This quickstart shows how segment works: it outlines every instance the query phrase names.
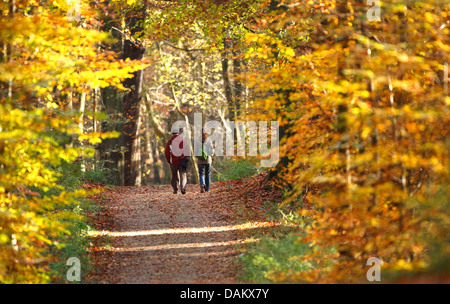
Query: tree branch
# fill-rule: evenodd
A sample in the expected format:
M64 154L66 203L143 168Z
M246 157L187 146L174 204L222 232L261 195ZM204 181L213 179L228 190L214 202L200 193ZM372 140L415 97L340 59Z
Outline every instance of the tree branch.
M176 49L188 52L201 51L205 51L205 49L193 49L181 48L173 45L166 42L161 42L163 43L175 49Z

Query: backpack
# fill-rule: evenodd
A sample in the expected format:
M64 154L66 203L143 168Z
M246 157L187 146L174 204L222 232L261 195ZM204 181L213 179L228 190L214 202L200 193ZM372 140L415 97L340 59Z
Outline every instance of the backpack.
M187 156L186 156L183 158L175 156L173 156L179 159L182 167L187 168L189 163L190 158ZM172 163L172 155L173 155L172 151L173 151L172 145L172 141L170 138L169 142L170 154L170 163Z
M208 155L203 144L202 143L201 154L199 157L200 160L206 161L208 159Z

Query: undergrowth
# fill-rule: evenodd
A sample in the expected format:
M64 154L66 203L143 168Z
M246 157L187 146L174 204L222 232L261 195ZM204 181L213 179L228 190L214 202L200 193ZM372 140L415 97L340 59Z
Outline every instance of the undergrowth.
M51 261L46 267L53 283L83 283L91 270L91 263L88 253L92 240L88 233L93 229L89 217L93 216L101 211L101 207L87 197L78 197L75 203L60 209L56 212L67 212L71 214L69 218L61 222L62 225L66 225L67 233L59 236L55 237L48 249L48 255L52 257ZM70 192L83 188L83 183L106 183L109 179L109 172L98 168L95 170L82 170L82 164L80 162L66 163L54 169L60 173L59 182L63 189L51 189L45 192L38 188L32 189L41 195L51 196L57 195L62 191ZM67 260L72 257L78 258L80 262L80 268L81 280L69 282L67 279L67 271L71 268L72 264L67 265Z
M278 201L268 200L260 203L260 208L266 211L260 221L269 221L281 224L268 228L253 231L249 238L255 238L260 241L247 244L242 248L243 252L235 262L239 265L239 280L248 283L299 283L298 277L298 273L307 272L318 267L308 259L306 259L306 255L311 254L314 248L308 243L302 241L303 232L311 223L298 212L305 204L281 204L283 197ZM328 266L333 264L335 261L331 261L320 271L327 271ZM237 216L247 218L248 214L241 213ZM335 251L331 248L323 250L330 251Z
M227 160L223 162L219 163L213 165L218 173L212 175L212 181L223 181L234 180L246 177L253 176L261 172L263 168L258 168L257 163L255 159L245 158L236 158L238 159Z

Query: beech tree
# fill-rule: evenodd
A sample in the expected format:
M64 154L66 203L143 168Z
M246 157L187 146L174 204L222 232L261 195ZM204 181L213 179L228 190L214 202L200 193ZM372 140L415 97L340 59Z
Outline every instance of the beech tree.
M290 8L260 21L271 32L259 34L248 33L247 40L254 47L246 54L254 63L262 62L272 66L262 73L251 73L249 79L250 85L268 95L253 102L257 117L277 119L291 131L283 140L280 149L289 162L278 180L281 186L288 186L291 190L285 203L296 203L301 216L310 223L301 241L310 243L314 250L313 254L299 258L311 260L315 266L314 270L301 273L277 273L272 279L276 281L352 282L365 279L366 261L371 257L382 258L384 271L423 271L433 266L433 255L448 259L448 239L442 232L448 220L445 210L449 207L442 198L448 195L448 143L446 126L448 122L448 22L449 5L441 1L410 2L398 1L382 2L380 20L369 20L368 8L363 1L309 1L302 3L283 1ZM275 93L279 88L293 93L286 96ZM274 35L281 27L284 32Z
M0 277L2 283L30 283L49 282L48 264L56 258L49 253L49 246L62 247L54 240L68 234L67 221L78 217L70 209L78 204L76 199L86 191L67 191L60 184L61 174L56 171L61 164L74 162L79 156L86 157L94 152L87 145L93 145L105 138L115 135L110 133L88 132L82 127L84 117L82 103L90 91L100 87L115 86L123 89L121 82L136 70L142 69L143 65L118 60L111 51L98 52L98 44L108 40L108 35L94 29L95 15L86 2L81 2L79 11L80 21L69 22L67 13L71 8L64 1L51 3L39 1L9 1L0 3L0 43L2 47L0 63ZM76 102L80 105L81 115L71 110ZM85 143L82 149L71 142Z

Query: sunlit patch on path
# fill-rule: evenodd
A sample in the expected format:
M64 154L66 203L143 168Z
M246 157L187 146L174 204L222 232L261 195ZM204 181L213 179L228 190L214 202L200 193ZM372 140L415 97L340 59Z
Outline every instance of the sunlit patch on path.
M181 233L195 233L214 232L227 231L249 229L265 227L270 226L274 226L274 222L254 222L250 223L215 227L187 228L160 229L138 231L127 231L123 232L119 231L108 231L104 230L100 231L95 231L88 233L92 236L103 235L107 235L113 237L137 236L150 235L178 234Z

